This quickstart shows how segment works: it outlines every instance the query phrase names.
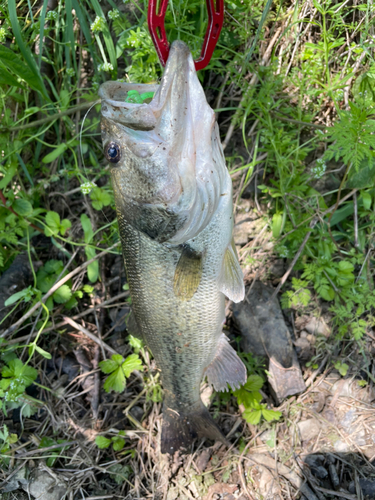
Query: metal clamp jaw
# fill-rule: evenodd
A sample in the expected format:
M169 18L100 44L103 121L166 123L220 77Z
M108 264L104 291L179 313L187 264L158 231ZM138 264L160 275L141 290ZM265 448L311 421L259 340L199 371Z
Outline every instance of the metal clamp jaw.
M211 58L219 37L222 28L224 17L224 0L206 0L208 13L208 24L202 48L201 55L195 62L195 68L198 70L205 68L208 64ZM157 10L158 0L150 0L148 11L148 24L150 33L158 55L162 65L165 66L169 53L169 45L167 39L164 23L166 11L168 4L168 0L160 0L159 13Z

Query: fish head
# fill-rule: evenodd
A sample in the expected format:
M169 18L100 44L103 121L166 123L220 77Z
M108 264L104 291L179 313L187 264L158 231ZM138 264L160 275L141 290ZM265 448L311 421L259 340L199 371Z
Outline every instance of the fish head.
M179 244L206 225L217 204L215 185L207 186L207 171L213 173L215 169L211 144L215 121L213 110L208 105L202 88L197 77L191 53L183 42L177 41L171 45L170 53L160 85L141 85L118 82L105 82L98 91L102 100L101 115L102 138L105 157L109 163L118 217L157 241ZM129 90L136 90L141 94L145 92L156 92L150 103L136 103L126 102Z

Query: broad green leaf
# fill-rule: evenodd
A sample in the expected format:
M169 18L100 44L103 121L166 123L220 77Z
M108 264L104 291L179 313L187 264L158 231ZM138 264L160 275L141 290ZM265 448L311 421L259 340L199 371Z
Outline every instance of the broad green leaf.
M13 77L11 73L7 71L7 69L1 65L1 60L0 62L0 86L3 85L8 85L10 86L22 88L21 84L17 79Z
M125 377L124 373L121 367L120 367L114 371L111 375L109 375L105 382L103 386L105 391L109 392L112 390L116 392L122 392L125 388L126 384Z
M35 414L38 408L28 403L26 404L24 404L21 409L22 415L23 417L28 418Z
M258 375L250 375L247 380L248 381L244 384L243 388L248 390L249 391L259 391L263 386L264 382L262 378Z
M362 189L374 186L375 182L375 163L371 164L368 163L367 159L359 165L360 171L353 171L353 173L350 177L345 186L350 189L356 188L358 189Z
M332 287L328 285L322 285L317 288L317 291L322 298L327 301L331 301L334 299L335 293Z
M341 208L337 209L333 214L330 222L332 227L333 226L339 223L343 220L349 218L354 212L354 206L352 201L350 201ZM328 222L328 217L327 219L327 224Z
M361 198L363 203L364 208L367 210L369 210L371 207L372 199L370 193L366 192L362 192L361 194Z
M282 417L282 413L279 411L264 409L262 409L262 414L265 419L265 420L269 422L274 420L278 420Z
M354 271L354 267L352 263L344 260L343 260L341 261L340 261L338 266L341 273L351 273Z
M63 219L61 222L60 227L59 229L62 236L64 236L66 231L70 228L71 228L71 221L67 219Z
M47 261L45 265L44 266L44 270L49 274L60 274L62 271L64 267L63 262L60 260L52 259L48 261ZM60 221L60 218L56 212L48 212L51 214L56 214L50 216L53 217L53 218L57 216L58 217L58 221Z
M43 436L41 440L40 441L38 448L41 448L48 447L52 446L56 444L55 440L48 436Z
M24 289L12 295L6 300L4 304L6 307L11 305L13 304L22 298L28 293L28 289Z
M63 304L67 302L72 297L72 293L70 287L66 284L64 284L55 291L52 296L54 301L59 304Z
M33 208L30 202L26 200L22 199L16 199L12 205L12 208L21 216L27 216L32 214L33 210Z
M125 440L123 438L117 437L116 438L112 438L113 446L114 451L120 451L124 448L125 444Z
M0 43L0 66L6 67L8 70L15 74L19 77L23 79L32 89L41 91L43 94L43 86L39 78L29 68L21 59L16 53L4 45ZM10 82L14 80L10 74L11 80L5 84L12 85ZM18 83L16 86L20 86Z
M250 410L245 410L242 416L246 421L247 422L252 425L256 425L260 422L262 414L262 410L252 410L248 409Z
M44 157L42 160L43 163L50 163L56 159L64 153L67 148L67 144L65 143L61 143L63 144L58 145L53 151L45 156Z
M109 439L103 436L96 436L95 441L96 445L101 449L108 448L112 442L111 439Z
M45 221L48 227L44 229L46 236L57 235L59 231L60 227L60 217L58 213L53 211L50 211L46 213Z
M141 371L145 368L142 366L142 362L139 358L137 354L133 354L129 356L128 356L125 361L122 365L122 370L123 370L126 377L129 377L131 373L135 370L139 370Z
M127 338L128 341L131 346L134 350L136 354L144 347L144 341L132 335L129 335Z
M98 261L93 261L87 268L87 274L89 279L92 283L96 282L99 276L99 265ZM88 260L89 260L95 257L96 253L95 249L91 247L86 247L85 250L86 255Z
M104 206L108 206L111 202L111 197L107 192L102 189L98 187L95 187L90 193L90 197L92 201L92 206L97 210L101 210Z
M283 218L282 214L278 213L276 213L273 215L272 222L272 233L274 238L278 238L281 232L282 226Z
M40 347L37 345L35 345L35 347L36 351L40 353L44 358L48 359L52 359L52 355L48 352L44 350Z
M113 354L110 360L104 360L99 363L99 366L104 373L108 374L114 371L119 368L124 361L124 359L121 355L115 354Z
M36 369L27 365L24 365L22 371L19 376L22 380L23 383L27 386L32 384L36 379L38 375L38 373Z
M85 243L90 243L93 237L93 231L91 222L89 218L86 214L82 214L80 220L81 220L81 224L84 232L84 239Z
M3 178L1 179L0 184L0 189L4 189L12 179L15 174L17 170L17 165L16 163L12 163L8 168Z

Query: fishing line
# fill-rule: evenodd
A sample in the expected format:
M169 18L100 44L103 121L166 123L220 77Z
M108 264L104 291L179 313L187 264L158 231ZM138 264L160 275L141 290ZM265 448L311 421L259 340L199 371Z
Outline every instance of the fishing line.
M82 165L86 176L86 178L88 178L84 160L82 149L82 138L83 128L85 120L86 119L88 114L94 106L100 103L101 103L101 99L99 99L93 103L86 112L82 121L79 137L80 154L81 158Z
M101 103L101 99L98 99L98 100L94 102L86 112L82 121L79 137L79 139L80 155L82 164L85 175L86 178L89 179L88 173L87 172L83 155L82 146L82 136L85 119L86 119L88 114L94 106L95 106L100 103ZM101 210L102 214L109 224L110 223L109 219L108 219L103 210ZM95 182L91 183L95 185L96 186Z

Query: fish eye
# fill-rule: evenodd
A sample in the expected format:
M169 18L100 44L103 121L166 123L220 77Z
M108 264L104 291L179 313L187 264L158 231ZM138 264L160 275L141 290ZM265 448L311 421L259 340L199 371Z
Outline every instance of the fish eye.
M112 163L118 163L121 157L121 150L119 145L113 142L111 142L106 146L105 151L105 155L108 161Z

